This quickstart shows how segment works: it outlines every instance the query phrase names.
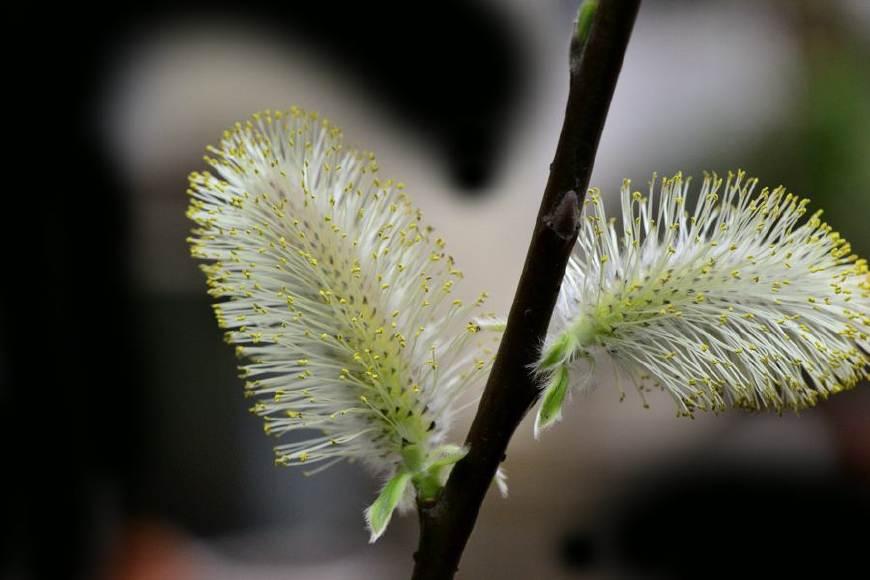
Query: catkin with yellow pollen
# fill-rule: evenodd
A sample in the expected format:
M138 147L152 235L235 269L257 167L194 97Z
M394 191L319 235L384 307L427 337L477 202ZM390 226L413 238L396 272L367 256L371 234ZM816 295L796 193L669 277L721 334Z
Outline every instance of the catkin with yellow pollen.
M685 207L690 181L679 174L658 183L654 177L645 196L624 182L621 192L621 219L607 218L599 192L591 189L583 207L581 230L563 282L547 340L536 368L544 386L535 427L536 434L558 420L567 393L593 380L596 363L607 358L617 370L618 382L627 378L641 393L653 383L673 395L679 415L691 416L696 410L720 411L729 407L802 410L867 378L870 361L870 276L867 261L853 254L849 243L820 219L821 210L804 220L809 202L779 187L755 193L757 181L740 172L727 176L706 175L693 212Z
M286 112L264 111L226 131L218 147L209 147L206 161L213 171L191 173L189 217L198 225L189 240L193 257L204 259L210 294L218 300L213 309L229 343L235 344L247 395L254 400L252 411L263 418L266 434L278 436L302 430L306 437L276 446L276 464L305 466L313 473L344 459L361 461L389 482L367 515L373 541L383 531L395 506L407 501L411 484L423 495L435 493L450 466L466 451L444 441L452 416L471 385L486 375L492 353L482 345L475 316L486 296L467 306L453 296L454 285L463 277L440 239L435 238L407 197L403 184L380 178L374 154L344 149L340 130L317 115L295 108Z

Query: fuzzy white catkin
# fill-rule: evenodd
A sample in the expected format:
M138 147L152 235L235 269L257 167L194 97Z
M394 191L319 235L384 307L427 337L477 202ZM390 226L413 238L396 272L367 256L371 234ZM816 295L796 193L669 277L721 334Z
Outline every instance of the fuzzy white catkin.
M616 369L618 386L627 381L642 393L653 385L665 389L676 402L678 415L691 416L695 410L721 411L729 407L802 410L869 377L870 277L866 261L853 254L849 244L820 219L821 210L804 220L808 202L779 187L755 192L758 181L739 172L705 177L694 211L685 207L691 181L680 174L658 181L654 175L646 195L632 189L627 179L621 189L621 218L607 218L599 191L591 188L583 206L580 234L566 273L538 368L545 386L535 432L557 421L567 391L594 378L596 365L606 358Z
M210 294L219 300L213 309L229 343L235 344L247 395L256 401L251 410L263 418L266 434L292 436L275 448L277 464L313 466L312 473L342 460L361 461L386 480L404 472L414 474L434 462L456 461L458 446L444 446L447 429L459 404L470 401L469 387L487 374L492 352L481 340L475 316L487 295L467 306L453 296L453 287L462 277L442 240L434 236L404 192L404 184L380 178L374 154L345 149L340 130L320 116L295 108L285 112L262 112L226 131L218 147L209 147L211 172L191 173L189 217L198 225L189 239L193 256L204 260Z

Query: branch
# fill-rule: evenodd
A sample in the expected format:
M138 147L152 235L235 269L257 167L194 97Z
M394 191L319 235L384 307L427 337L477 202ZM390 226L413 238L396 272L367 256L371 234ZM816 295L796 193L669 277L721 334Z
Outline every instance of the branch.
M588 33L582 28L575 34L571 48L570 87L564 122L525 262L500 347L466 442L470 449L468 455L454 467L444 489L435 500L418 502L421 529L413 580L448 580L453 578L482 504L515 429L539 396L539 386L529 372L538 357L579 227L578 215L589 181L598 145L639 5L641 0L600 0Z

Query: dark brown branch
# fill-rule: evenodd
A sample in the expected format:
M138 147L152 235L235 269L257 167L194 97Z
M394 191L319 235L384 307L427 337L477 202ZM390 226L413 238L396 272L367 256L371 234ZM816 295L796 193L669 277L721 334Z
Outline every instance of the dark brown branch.
M529 370L536 360L550 320L568 259L575 242L579 225L578 212L588 185L598 145L639 5L641 0L600 0L585 47L572 42L569 96L562 130L521 276L498 353L466 442L470 449L468 455L455 466L445 487L435 501L419 503L421 529L413 580L447 580L453 578L482 503L515 429L538 397L539 389Z

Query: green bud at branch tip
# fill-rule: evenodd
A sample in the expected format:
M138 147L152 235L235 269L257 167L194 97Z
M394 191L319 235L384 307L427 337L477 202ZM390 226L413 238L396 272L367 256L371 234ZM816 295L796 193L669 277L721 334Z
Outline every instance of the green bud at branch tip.
M598 0L584 0L579 6L577 15L574 42L579 50L582 50L588 39L594 17L598 7Z

